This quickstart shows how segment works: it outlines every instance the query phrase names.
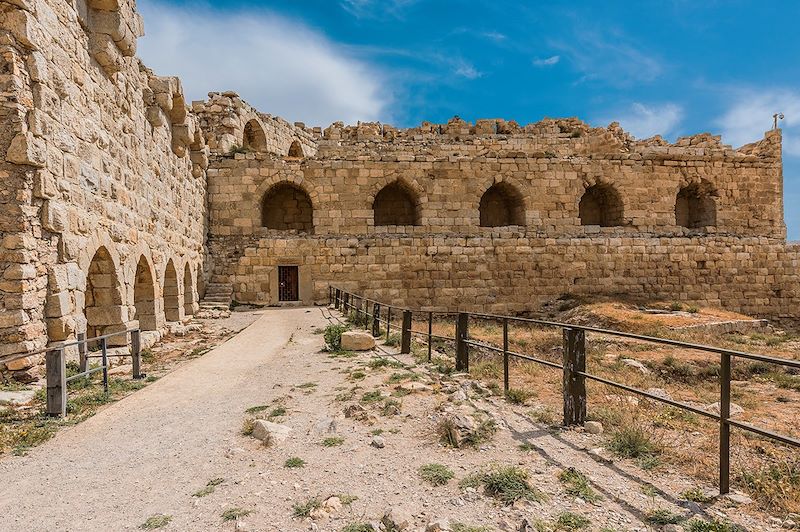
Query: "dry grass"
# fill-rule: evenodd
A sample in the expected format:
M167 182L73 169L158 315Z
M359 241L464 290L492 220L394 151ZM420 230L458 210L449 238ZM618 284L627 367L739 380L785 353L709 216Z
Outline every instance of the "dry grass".
M633 433L648 435L658 452L645 452L634 458L647 468L666 463L713 485L718 475L717 453L718 425L712 421L680 409L628 395L610 387L588 381L587 386L589 417L603 422L609 435L618 438L619 450L632 449L627 445L636 443ZM589 333L587 337L587 370L593 374L645 390L656 388L663 390L674 399L703 408L719 400L719 355L634 340ZM796 360L800 360L800 336L784 333L717 334L699 330L675 330L670 327L728 319L748 319L738 314L708 309L670 314L646 314L630 305L604 303L571 308L553 319L570 321ZM747 490L763 509L775 513L800 512L800 463L796 450L735 429L732 433L732 476L735 488ZM800 434L800 374L787 368L734 358L732 401L746 410L737 419L774 431L796 437ZM547 424L560 422L562 371L511 357L509 369L513 399L527 395L537 398L531 419ZM509 332L510 350L561 364L561 330L522 323L512 323ZM502 354L493 351L470 348L470 373L495 390L502 390ZM486 344L502 347L502 326L497 322L474 319L470 321L470 337ZM454 361L454 343L438 342L433 345L441 354L434 353L434 362L446 367ZM452 337L454 333L453 319L434 322L433 334ZM644 372L624 363L627 357L642 362L648 370ZM427 322L419 322L413 328L427 331ZM625 427L631 427L633 432L619 433ZM418 351L427 354L427 347L419 346ZM669 302L659 306L668 310Z

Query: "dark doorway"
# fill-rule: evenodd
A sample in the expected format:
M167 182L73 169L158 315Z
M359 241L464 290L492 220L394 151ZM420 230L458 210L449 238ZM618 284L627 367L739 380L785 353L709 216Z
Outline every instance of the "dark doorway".
M279 301L299 301L299 283L298 266L278 266L279 286Z

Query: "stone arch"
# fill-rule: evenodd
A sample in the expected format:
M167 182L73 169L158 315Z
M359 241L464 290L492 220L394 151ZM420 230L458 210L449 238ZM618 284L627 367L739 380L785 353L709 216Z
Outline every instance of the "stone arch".
M676 195L675 210L675 225L692 229L716 226L717 213L716 198L718 194L711 183L704 179L699 181L687 184L681 187Z
M261 124L257 119L253 118L246 123L243 130L242 147L254 151L266 151L267 147L267 141L265 131Z
M498 182L491 185L482 195L479 205L479 221L481 227L521 226L526 224L526 210L524 197L517 187L507 182Z
M266 228L285 231L292 230L313 234L314 229L313 218L313 205L309 194L300 186L295 183L287 181L282 181L271 186L263 195L261 201L261 225Z
M164 274L163 293L165 317L167 321L181 321L180 307L180 303L177 273L173 260L171 258L167 263Z
M603 227L618 226L624 225L624 208L621 196L614 186L609 183L597 183L588 187L579 201L579 214L581 225L598 225Z
M86 330L87 338L100 336L125 329L127 320L127 308L123 305L122 286L119 280L118 266L107 246L99 246L92 257L86 269L86 288L84 294L84 313L86 320Z
M291 144L288 151L288 157L295 158L300 158L304 157L302 146L298 140L294 140Z
M401 178L390 181L377 191L372 200L374 226L403 225L417 226L422 224L421 209L423 198L419 193L419 185L416 187Z
M156 293L153 269L149 261L143 253L139 259L136 267L133 286L134 300L134 319L139 321L139 328L144 331L158 329L158 323L156 309Z
M192 278L192 273L189 261L187 261L184 268L183 282L184 312L184 316L190 316L194 314L194 306L195 302L194 285Z

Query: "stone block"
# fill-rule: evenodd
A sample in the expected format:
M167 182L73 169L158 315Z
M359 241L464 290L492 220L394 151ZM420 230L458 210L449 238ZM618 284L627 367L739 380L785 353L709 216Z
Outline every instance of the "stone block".
M32 166L41 168L45 166L46 158L46 147L43 140L35 137L30 133L24 133L20 132L14 137L6 153L6 159L10 162L15 164Z
M372 349L376 346L375 341L370 333L359 331L347 331L341 334L341 347L343 350L358 351L364 351Z

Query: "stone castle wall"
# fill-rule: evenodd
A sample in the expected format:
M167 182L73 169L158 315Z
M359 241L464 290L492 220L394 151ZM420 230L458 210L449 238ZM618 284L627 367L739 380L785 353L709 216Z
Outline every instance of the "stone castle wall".
M18 0L0 3L0 122L0 149L5 156L0 169L0 360L42 348L48 343L72 339L78 332L109 333L145 322L148 329L163 329L167 316L178 317L194 312L198 296L196 286L204 254L207 148L197 117L189 112L178 79L156 77L135 56L136 40L142 33L142 23L133 0ZM22 359L7 363L7 370L22 371L37 360Z
M769 132L762 141L735 150L709 135L697 135L669 144L658 138L635 142L615 125L605 129L591 128L576 120L548 120L524 127L498 120L469 124L456 119L445 125L426 124L406 131L371 123L350 127L334 124L319 138L317 155L301 159L282 158L262 152L213 157L209 171L209 247L211 256L227 258L214 264L213 275L220 282L232 283L237 301L264 304L278 304L276 270L279 265L299 266L302 301L323 301L330 282L409 306L443 309L459 306L498 311L524 311L561 294L612 294L644 299L672 299L718 305L766 316L787 316L798 302L798 249L786 246L782 212L782 179L779 131ZM288 186L304 191L313 207L313 231L290 231L263 227L263 200L277 187ZM713 224L692 229L676 223L676 204L684 190L704 190L714 207ZM401 188L416 210L417 219L398 225L376 225L379 192ZM589 190L612 190L619 203L605 206L619 218L612 226L584 225L581 200ZM508 196L509 226L483 227L480 223L498 217L482 199L490 188ZM390 202L388 210L403 210Z

